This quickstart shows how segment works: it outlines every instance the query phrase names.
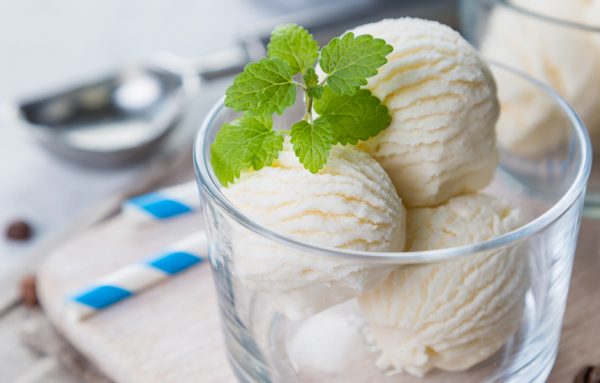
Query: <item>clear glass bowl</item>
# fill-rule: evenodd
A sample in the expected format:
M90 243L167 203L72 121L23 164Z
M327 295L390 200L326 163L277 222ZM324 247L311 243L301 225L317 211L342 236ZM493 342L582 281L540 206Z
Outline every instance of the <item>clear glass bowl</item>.
M195 165L210 243L210 259L217 291L229 360L240 382L372 382L542 382L546 380L556 357L562 320L565 308L587 179L591 168L591 147L586 130L570 107L549 88L523 74L495 64L494 69L527 86L555 105L562 112L558 115L568 133L568 138L559 148L544 156L526 160L501 149L500 165L493 183L484 191L490 194L500 196L521 208L528 218L528 223L517 230L485 242L466 246L425 252L375 253L317 247L285 237L258 224L243 214L225 198L210 165L210 145L221 125L237 116L219 102L211 111L200 130L194 149ZM300 252L321 259L333 262L357 261L369 266L393 269L408 264L419 265L436 262L453 262L522 246L522 256L526 257L528 278L526 295L516 297L523 306L511 313L520 325L517 332L491 357L465 371L449 372L436 369L421 379L402 372L380 370L375 366L379 354L356 298L300 320L291 320L279 311L277 302L269 291L260 290L247 283L236 270L240 257L251 256L252 248L240 246L239 235L251 237L277 250L271 256L292 256ZM291 192L302 185L290 185ZM286 126L285 117L279 124ZM321 293L328 294L327 287Z
M550 85L572 105L588 129L595 150L600 148L600 3L595 9L589 8L586 12L577 9L585 2L516 2L512 0L460 0L461 32L486 58L497 61L518 69ZM509 126L498 126L499 138L518 155L539 154L553 150L556 143L565 139L560 125L554 122L558 109L538 99L524 90L513 86L506 92L512 92L512 101L528 105L532 110L528 116L528 120L519 126L520 132ZM583 214L593 218L600 218L600 162L596 156L589 181ZM560 14L564 19L548 16ZM545 7L540 10L530 6ZM507 143L513 141L514 146ZM563 8L557 9L560 4Z

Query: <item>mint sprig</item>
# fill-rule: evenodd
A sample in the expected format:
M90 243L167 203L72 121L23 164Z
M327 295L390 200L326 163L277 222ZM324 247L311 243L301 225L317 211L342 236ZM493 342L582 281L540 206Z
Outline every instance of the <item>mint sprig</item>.
M258 170L266 166L270 166L283 147L284 136L289 135L295 154L306 169L313 173L318 172L326 163L331 146L338 144L355 144L360 140L365 140L376 135L388 126L391 120L388 109L369 90L359 88L367 83L367 78L376 74L379 67L387 62L386 57L393 49L385 41L368 35L355 36L350 32L339 38L335 38L319 52L318 44L305 28L292 24L278 26L273 32L268 47L268 57L247 65L226 91L225 106L244 113L242 117L222 126L211 147L211 162L216 175L224 186L234 182L242 172L251 169ZM274 113L281 114L295 103L297 90L304 92L305 110L303 119L292 125L290 131L274 131L272 117ZM318 61L326 76L320 80L314 67Z

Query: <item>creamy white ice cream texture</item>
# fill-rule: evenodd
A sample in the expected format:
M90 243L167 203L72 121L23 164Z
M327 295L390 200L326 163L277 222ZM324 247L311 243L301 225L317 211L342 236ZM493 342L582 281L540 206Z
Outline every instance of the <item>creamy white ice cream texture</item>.
M499 350L520 326L525 294L528 283L528 262L526 248L517 246L466 257L462 259L430 264L399 267L378 288L363 295L360 301L381 352L378 364L381 368L393 368L419 376L436 367L448 371L464 370L488 358ZM518 228L523 222L518 211L506 202L484 194L457 196L439 207L412 209L407 212L407 251L414 251L440 249L481 242Z
M482 55L517 68L550 85L573 106L586 125L592 137L597 140L600 130L600 45L595 42L596 34L576 28L556 24L503 7L497 7L490 16L481 47ZM524 81L498 71L496 75L502 112L497 126L499 143L515 153L527 156L537 156L551 150L566 140L568 122L555 102L537 88ZM592 13L596 2L551 0L520 0L512 2L517 6L548 16L575 22L585 22ZM595 23L600 24L600 18Z
M589 10L597 4L600 4L600 1L596 0L510 0L511 4L528 11L541 15L547 16L561 20L577 23L581 22ZM596 24L600 24L600 20L596 20Z
M283 150L273 165L254 172L244 173L236 183L223 191L226 197L245 214L258 223L277 232L312 245L336 248L375 251L402 251L405 239L405 209L389 178L379 164L367 154L353 147L334 146L324 168L315 175L303 169L287 140ZM349 259L334 258L299 250L258 236L243 228L233 226L233 265L235 274L244 285L270 295L277 307L291 319L299 319L355 297L376 286L390 273L390 268Z
M404 204L408 207L437 205L458 194L476 191L484 187L492 180L498 159L496 144L495 125L499 111L494 80L487 66L481 59L475 49L454 30L437 22L408 18L384 20L353 29L354 35L369 34L383 39L395 49L388 56L388 62L380 68L378 74L370 78L366 87L389 108L392 118L390 126L377 136L359 145L382 165L392 180Z

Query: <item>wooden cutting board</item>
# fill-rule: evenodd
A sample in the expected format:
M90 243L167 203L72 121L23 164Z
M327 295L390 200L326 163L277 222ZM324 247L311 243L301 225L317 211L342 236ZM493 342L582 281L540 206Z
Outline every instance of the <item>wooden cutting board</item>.
M133 226L126 218L118 216L74 237L51 255L39 273L39 294L44 307L53 322L73 344L108 376L118 383L221 383L236 382L226 360L219 322L216 299L208 263L203 264L139 296L118 305L84 322L74 323L66 320L64 309L64 297L122 265L147 257L162 247L190 233L203 229L200 217L193 216L177 219L161 225ZM567 312L564 323L558 360L549 381L558 383L571 382L581 367L587 364L600 364L600 239L600 222L583 221Z
M49 257L40 270L38 276L39 295L44 308L52 321L71 343L93 362L109 377L118 383L190 383L194 382L221 383L236 382L228 366L222 341L218 310L208 262L201 264L163 284L82 322L70 322L65 315L65 297L100 277L125 265L155 254L161 249L195 231L203 230L199 216L188 216L162 224L134 225L126 217L119 216L94 227L90 230L73 238Z

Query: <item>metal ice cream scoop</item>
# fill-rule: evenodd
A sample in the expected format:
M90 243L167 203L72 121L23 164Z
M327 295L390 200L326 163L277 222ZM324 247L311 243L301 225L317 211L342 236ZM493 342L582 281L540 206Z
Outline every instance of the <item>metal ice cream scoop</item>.
M235 73L241 70L249 58L243 46L207 56L194 62L190 60L178 60L171 55L163 54L143 64L131 67L97 80L57 93L26 101L14 107L20 123L30 128L41 143L64 157L82 163L105 166L120 165L140 159L152 152L175 126L192 93L198 90L201 83L223 75Z

